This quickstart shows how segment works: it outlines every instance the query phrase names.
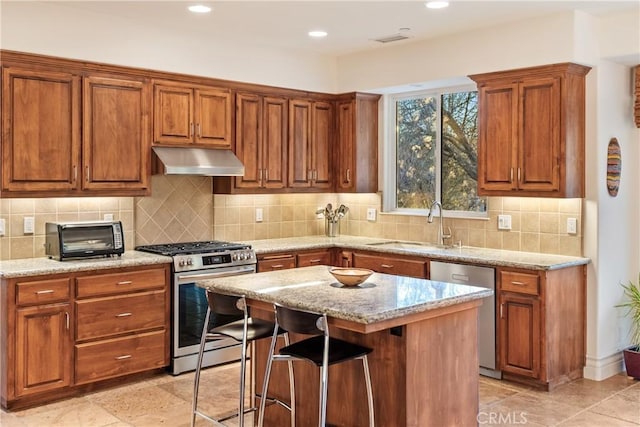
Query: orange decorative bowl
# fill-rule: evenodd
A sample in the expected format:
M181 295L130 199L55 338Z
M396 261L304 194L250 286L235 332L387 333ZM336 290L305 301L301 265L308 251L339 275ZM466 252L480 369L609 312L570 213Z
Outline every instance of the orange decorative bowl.
M345 286L356 286L366 281L373 272L372 270L361 268L333 267L328 270L338 281Z

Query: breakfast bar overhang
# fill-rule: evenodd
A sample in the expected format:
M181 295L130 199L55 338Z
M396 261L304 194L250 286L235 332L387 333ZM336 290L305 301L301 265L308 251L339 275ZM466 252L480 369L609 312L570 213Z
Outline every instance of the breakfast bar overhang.
M376 425L388 427L399 426L477 426L478 400L477 308L493 291L489 289L407 277L375 273L364 283L355 287L345 287L337 282L324 265L280 271L199 281L196 285L225 293L245 296L252 308L252 316L273 318L273 303L300 309L327 313L331 336L374 348L369 357L373 388ZM354 361L330 367L327 418L329 424L343 426L366 426L368 422L365 387L360 362ZM318 372L314 365L295 361L296 411L297 425L304 426L315 425L318 411ZM274 366L268 394L288 402L289 388L285 366ZM253 356L255 381L259 389L262 382L269 342L258 342ZM289 412L277 404L267 407L265 426L289 426ZM291 336L292 343L301 337Z

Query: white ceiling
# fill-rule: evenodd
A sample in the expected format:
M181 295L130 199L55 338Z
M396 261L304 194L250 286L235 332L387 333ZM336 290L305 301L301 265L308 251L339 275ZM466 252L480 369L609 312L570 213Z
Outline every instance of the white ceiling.
M420 39L428 39L447 34L576 9L599 15L612 11L627 11L638 14L640 0L568 1L539 1L517 0L508 1L450 0L450 8L438 10L427 9L422 1L247 1L159 1L155 0L131 1L85 1L62 2L65 6L81 8L102 14L128 19L147 25L157 25L169 31L195 33L199 36L286 49L298 49L335 56L365 50L383 48L382 44L372 39L403 33L410 39L388 44L394 46ZM188 12L185 7L192 4L207 4L213 8L212 13L201 15ZM307 31L322 29L330 34L322 40L308 38Z

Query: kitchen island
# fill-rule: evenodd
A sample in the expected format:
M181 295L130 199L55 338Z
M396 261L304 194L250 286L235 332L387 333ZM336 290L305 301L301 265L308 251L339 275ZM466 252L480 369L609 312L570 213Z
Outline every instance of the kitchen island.
M278 303L300 309L323 312L329 315L330 335L373 348L369 361L372 377L376 426L477 426L478 393L477 308L493 292L489 289L376 273L358 287L344 288L330 274L327 266L315 266L246 276L229 277L197 282L198 286L248 297L254 316L273 317L272 303ZM363 426L368 424L366 397L361 365L355 360L341 365L331 366L329 374L328 423L343 426ZM303 362L295 362L297 420L299 425L312 425L317 418L318 392L318 373L316 367ZM288 401L288 382L284 366L274 366L269 393ZM275 404L268 408L265 424L278 427L288 425L288 412ZM265 365L268 342L260 342L256 347L255 363L256 383L261 384Z

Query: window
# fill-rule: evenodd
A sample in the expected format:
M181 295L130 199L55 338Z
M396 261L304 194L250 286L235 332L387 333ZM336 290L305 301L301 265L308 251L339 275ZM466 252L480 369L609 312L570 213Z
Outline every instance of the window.
M389 123L393 125L389 136L390 146L385 155L386 169L390 178L385 184L385 210L405 211L424 210L428 209L433 200L440 200L448 216L486 216L486 199L477 195L477 90L464 89L435 91L393 95L390 99Z

